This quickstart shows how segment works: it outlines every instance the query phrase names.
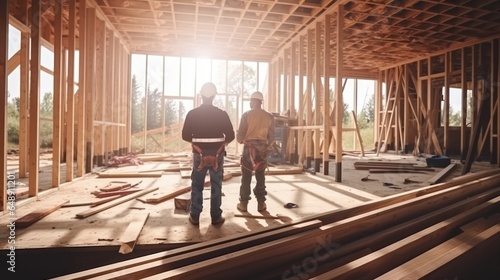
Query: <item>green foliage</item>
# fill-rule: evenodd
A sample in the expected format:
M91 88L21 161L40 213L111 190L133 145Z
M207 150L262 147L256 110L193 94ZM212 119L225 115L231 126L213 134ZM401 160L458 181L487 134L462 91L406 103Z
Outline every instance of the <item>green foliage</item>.
M143 116L144 115L143 104L142 102L139 102L139 94L140 96L139 86L137 82L137 80L135 74L132 78L131 95L132 100L131 117L131 131L132 133L136 133L142 131L144 127Z
M9 102L7 106L7 134L8 142L11 143L18 145L19 143L19 108L17 107L19 104L17 101L17 106L15 101L15 99L13 103Z
M371 95L369 100L368 101L363 107L361 113L357 116L359 129L363 129L366 128L372 124L374 120L374 95Z

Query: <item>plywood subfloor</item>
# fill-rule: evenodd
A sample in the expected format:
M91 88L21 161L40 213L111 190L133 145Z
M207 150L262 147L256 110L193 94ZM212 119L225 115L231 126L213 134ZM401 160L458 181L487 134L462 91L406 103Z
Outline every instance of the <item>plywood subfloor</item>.
M235 213L240 213L236 208L239 193L240 177L235 177L223 183L223 200L222 207L226 222L220 227L212 226L210 222L209 207L210 188L204 190L204 209L202 213L199 228L188 223L188 212L174 209L174 200L168 200L158 204L146 204L135 199L109 209L84 219L76 219L75 215L89 208L89 206L62 208L44 218L26 229L16 229L16 248L74 247L91 246L119 246L119 239L131 221L138 215L148 212L149 217L139 237L137 245L156 244L181 244L204 241L283 223L279 220L245 218L235 217ZM292 175L281 175L267 176L268 206L267 212L259 214L255 198L249 204L249 214L258 215L283 215L294 219L337 209L359 205L363 202L429 185L424 183L440 171L438 167L435 172L412 174L391 173L385 174L372 174L368 177L377 181L363 182L359 179L368 175L368 171L354 169L353 163L360 158L345 158L343 165L343 183L335 183L333 177L319 174L315 175L307 173ZM73 203L97 200L91 193L113 181L119 180L133 183L142 180L141 187L160 187L144 197L159 196L179 187L190 185L190 179L182 179L179 172L167 172L159 178L126 178L102 179L93 174L88 175L81 179L65 184L59 188L45 192L37 198L31 198L18 204L15 215L20 217L34 210L57 204L59 201L68 200ZM139 166L122 167L115 171L141 171L167 167L167 163L149 162ZM425 167L425 159L410 157L396 157L383 159L405 162L415 162ZM0 247L6 249L7 231L2 231L0 237ZM5 213L0 220L0 227L6 227L9 222L9 213ZM405 178L423 182L418 184L402 184ZM298 208L287 209L283 206L289 202L297 204ZM383 182L390 182L399 188L389 188L382 185ZM461 166L458 166L451 178L460 173Z

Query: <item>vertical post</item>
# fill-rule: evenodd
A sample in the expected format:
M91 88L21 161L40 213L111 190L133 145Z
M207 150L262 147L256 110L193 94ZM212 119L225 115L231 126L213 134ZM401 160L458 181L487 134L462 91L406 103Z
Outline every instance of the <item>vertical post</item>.
M9 1L2 1L0 4L0 43L0 55L0 120L0 133L2 133L2 141L0 141L0 150L2 151L0 154L2 165L1 190L0 188L2 203L2 211L7 211L7 194L8 184L11 180L8 181L7 168L7 116L8 94L8 77L7 73L9 33Z
M467 106L467 79L466 72L467 74L466 61L466 53L465 55L466 48L462 48L461 51L461 89L462 87L461 96L462 103L461 106L461 132L460 151L463 159L465 159L466 149L467 145L466 144L467 139L466 135L467 127L466 119L467 115L467 110L471 110Z
M335 182L342 182L342 121L343 107L342 88L343 62L343 34L344 24L343 20L344 16L344 5L338 5L337 12L337 47L336 88L337 95L336 96L336 101L337 105L336 110L336 117L337 121L336 128L336 136L337 140L336 145L336 154L335 159L336 163L335 168Z
M85 131L84 135L85 159L85 173L91 173L94 163L94 145L95 147L94 138L95 99L96 85L96 39L96 12L95 8L87 8L86 15L86 29L87 31L85 36L86 46L85 54L86 64L86 68L85 81L86 85L85 102L86 106L85 113Z
M85 117L87 109L86 104L86 30L86 0L80 0L79 3L79 70L78 111L77 124L78 122L77 139L77 176L82 177L85 173L85 132L86 128L85 121Z
M21 32L20 67L20 104L19 137L19 178L27 178L27 171L29 167L28 160L29 126L28 121L29 83L29 68L30 36L28 32Z
M63 7L61 1L55 1L54 7L55 11L54 24L55 28L54 41L54 78L53 80L54 84L53 89L54 89L53 100L53 139L52 148L53 152L52 173L52 187L58 187L60 183L61 141L61 131L62 105L61 101L62 91L62 58L63 54L62 37L62 13Z
M404 153L408 152L407 151L408 142L410 142L408 138L409 122L409 116L410 104L411 100L409 96L409 64L405 64L402 70L403 72L404 85L403 90L404 99L403 112L404 116L403 117L403 131L402 148Z
M313 39L314 34L312 29L309 29L307 33L307 79L306 102L306 125L309 126L313 124L312 113L312 92L313 70L314 63L313 54ZM312 137L312 130L308 128L306 131L306 167L311 169L312 155L313 151L312 150L312 144L313 146Z
M451 72L451 52L447 52L446 54L445 52L445 73L444 82L445 86L444 101L444 118L443 122L444 126L444 155L448 155L449 139L449 126L450 94Z
M114 69L114 64L113 55L115 51L114 44L114 35L112 30L106 29L106 72L105 76L106 86L106 93L105 97L106 107L104 118L105 122L113 122L114 94ZM114 125L106 125L104 134L105 144L105 153L104 157L105 161L109 160L109 156L114 152L113 149L114 148L113 143L113 137Z
M316 24L315 43L315 78L314 76L315 84L314 82L315 106L314 117L316 126L320 126L322 94L321 79L321 22L317 20ZM321 130L316 127L314 135L314 151L315 171L318 172L320 171L320 165L321 161L320 156L320 145L321 137L320 139ZM326 143L323 144L326 145Z
M96 73L95 77L96 81L95 102L95 119L103 122L95 127L94 140L95 146L94 155L97 166L102 166L104 163L104 132L106 127L104 119L104 108L106 108L106 95L105 85L107 81L105 79L106 71L107 67L105 62L106 60L106 43L105 22L97 19L96 32L96 50L98 50L96 54Z
M323 108L322 112L323 116L323 155L322 159L323 167L323 175L329 175L329 162L330 134L331 130L330 119L330 73L329 69L330 65L330 31L331 15L327 14L325 16L324 29L323 31L324 37L323 41L324 57L323 69L324 75ZM342 82L342 76L336 76L335 78L336 82L340 80ZM342 95L342 90L338 92L336 88L335 93L337 95ZM342 142L341 138L337 138L337 143ZM337 127L339 121L337 119ZM337 104L337 108L340 106Z
M304 124L304 93L304 68L302 67L304 58L304 36L299 36L298 57L298 79L299 105L297 119L298 117L297 124L301 128ZM297 130L298 138L298 162L300 165L304 165L304 157L305 153L303 153L302 149L304 142L304 133L303 129Z
M74 175L74 149L75 147L74 142L75 138L74 134L75 130L75 116L74 112L75 106L75 70L74 72L75 64L75 52L76 44L75 40L76 26L76 6L75 1L69 1L69 25L68 48L68 80L66 100L67 103L66 116L66 182L72 182Z
M29 113L30 111L29 120L30 133L29 150L29 197L38 196L38 187L39 155L39 86L40 64L41 40L40 41L41 13L41 5L40 0L32 0L31 17L32 21L31 30L31 50L30 73L30 84Z

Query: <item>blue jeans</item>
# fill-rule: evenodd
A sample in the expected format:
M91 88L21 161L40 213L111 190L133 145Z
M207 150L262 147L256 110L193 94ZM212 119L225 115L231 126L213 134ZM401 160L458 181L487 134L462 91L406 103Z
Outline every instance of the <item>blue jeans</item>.
M208 170L210 175L211 193L210 199L211 203L210 214L212 219L216 219L220 217L222 213L221 206L221 193L223 173L223 168L224 158L223 154L219 155L218 160L218 169L216 170L212 167L205 167L199 171L197 169L201 160L201 156L197 153L193 153L193 169L191 175L191 198L190 215L195 219L199 219L199 217L203 207L203 193L205 178Z
M240 191L240 196L239 200L243 203L247 203L251 198L251 184L253 172L252 168L252 163L250 157L250 147L245 146L242 154L241 161L241 174L242 172ZM253 192L258 202L265 202L267 193L265 183L265 170L267 166L267 162L262 165L255 171L256 185ZM256 160L265 160L266 154L264 154L264 158L260 155L256 155Z

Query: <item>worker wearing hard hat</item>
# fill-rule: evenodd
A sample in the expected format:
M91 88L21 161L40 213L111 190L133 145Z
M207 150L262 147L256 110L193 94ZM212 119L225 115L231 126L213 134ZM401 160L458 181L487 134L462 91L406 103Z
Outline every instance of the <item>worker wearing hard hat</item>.
M225 153L225 146L234 140L235 136L233 127L227 112L216 107L212 104L217 92L216 86L210 82L204 84L200 91L202 98L202 105L188 112L184 124L182 131L182 139L188 142L192 143L193 161L193 168L191 176L191 201L189 222L195 225L199 225L199 220L203 204L203 191L207 170L210 174L211 194L210 213L212 224L222 224L225 220L222 215L221 204L223 170L223 166Z
M267 209L265 201L267 193L265 183L265 169L267 165L268 150L275 138L275 131L274 116L262 109L263 94L258 91L250 95L250 105L251 109L243 114L241 118L239 127L236 138L238 142L244 144L244 147L241 159L241 171L242 173L239 200L241 201L237 204L237 209L243 212L247 212L247 208L248 202L251 198L251 191L250 187L253 172L255 171L256 185L253 191L255 197L257 201L257 210L261 212Z

